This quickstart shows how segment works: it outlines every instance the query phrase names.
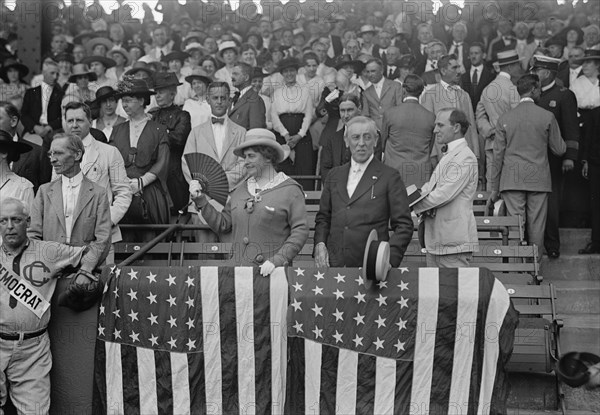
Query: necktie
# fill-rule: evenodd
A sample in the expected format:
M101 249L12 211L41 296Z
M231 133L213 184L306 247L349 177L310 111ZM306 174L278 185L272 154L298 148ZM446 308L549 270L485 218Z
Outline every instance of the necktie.
M474 92L477 86L478 80L478 71L479 70L475 69L472 76L471 85L473 92Z
M162 62L165 56L164 52L161 48L160 55L160 61Z
M232 106L235 106L240 97L241 93L240 91L236 91L234 94L232 101Z
M431 65L432 69L433 70L437 69L437 61L432 61Z
M390 67L389 69L388 78L391 78L392 77L395 70L395 68Z
M211 117L213 118L211 118L212 120L212 124L224 124L224 118Z

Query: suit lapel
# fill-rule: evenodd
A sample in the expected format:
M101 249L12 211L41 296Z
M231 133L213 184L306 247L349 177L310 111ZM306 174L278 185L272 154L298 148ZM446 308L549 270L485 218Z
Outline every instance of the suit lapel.
M52 183L49 189L48 196L52 208L56 214L63 229L66 230L66 225L64 213L64 209L62 193L62 179L60 178Z
M226 120L224 140L222 148L222 151L220 159L222 162L224 158L232 144L236 142L238 131L237 129L233 128L231 120Z
M369 164L362 176L350 200L351 204L359 198L375 185L376 182L378 181L381 174L381 166L379 162L374 158Z
M93 185L89 180L84 177L80 185L80 189L78 198L73 215L73 225L75 224L84 208L91 200L93 197Z
M381 96L379 98L380 101L382 101L386 93L390 88L390 83L391 81L384 79L381 92Z
M82 165L82 172L85 176L95 164L99 156L99 153L94 142L92 142L92 143L86 151L87 156L86 159L86 163Z
M211 121L209 120L205 125L204 129L204 133L201 133L201 139L205 137L206 141L212 150L214 155L214 159L219 159L219 154L217 150L213 132Z
M346 163L348 164L343 165L341 169L338 172L338 177L335 181L338 194L344 204L348 203L349 199L347 188L348 177L350 170L350 163Z

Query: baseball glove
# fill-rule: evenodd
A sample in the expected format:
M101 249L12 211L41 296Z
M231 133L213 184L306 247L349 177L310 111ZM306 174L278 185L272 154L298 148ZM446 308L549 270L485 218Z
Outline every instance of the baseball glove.
M66 278L71 278L70 284L68 286L58 297L58 302L59 306L67 307L75 311L80 312L88 309L95 305L102 296L103 287L101 282L99 282L97 277L86 271L80 270L76 273L72 274ZM92 282L81 284L76 283L76 280L79 274L83 274L92 280Z

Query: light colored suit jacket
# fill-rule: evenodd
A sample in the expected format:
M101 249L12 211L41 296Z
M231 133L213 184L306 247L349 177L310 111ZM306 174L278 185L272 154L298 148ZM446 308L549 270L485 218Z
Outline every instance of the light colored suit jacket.
M435 124L435 115L426 109L415 99L411 99L399 105L386 110L384 114L381 133L384 152L384 164L394 168L399 171L405 186L415 185L419 188L429 180L432 170L430 156L433 144L433 131Z
M226 132L225 133L225 142L223 143L221 156L218 155L212 128L212 121L210 120L192 129L186 143L183 154L182 161L182 168L185 179L188 183L193 179L188 165L185 158L185 154L196 153L202 153L207 155L219 162L225 171L229 182L230 189L233 189L242 179L244 174L243 161L241 158L233 154L233 150L245 140L245 129L227 118L225 121Z
M418 214L428 211L432 211L430 215L426 215L420 220L425 220L425 245L428 253L436 255L444 255L465 252L475 252L479 250L476 224L472 206L472 201L476 191L478 182L478 164L475 155L469 148L466 142L462 142L457 147L450 150L441 159L428 182L422 187L422 194L430 192L425 198L413 206L414 212Z
M123 159L120 153L116 147L100 142L94 139L91 144L86 150L86 163L81 165L82 173L91 181L106 189L110 208L111 229L112 243L122 241L122 236L118 224L127 211L131 203L132 198L132 194ZM57 180L58 176L53 171L52 180Z
M92 182L84 176L73 216L71 236L69 246L84 246L88 247L81 261L81 266L86 265L88 269L93 269L102 264L108 253L110 238L111 223L108 199L106 195L106 189ZM61 180L55 180L40 187L34 201L31 213L31 225L28 231L28 236L33 239L58 242L66 244L66 229Z
M402 103L403 95L403 90L401 85L397 82L384 78L383 84L380 98L375 91L375 87L372 83L363 93L362 98L362 115L366 116L374 120L379 130L381 130L382 126L383 113L387 109L398 105Z
M488 150L493 148L493 135L495 134L497 122L501 115L518 105L520 97L516 87L509 78L499 74L483 91L479 102L476 109L476 121L479 132L486 140L484 149Z
M421 104L428 110L437 115L438 111L445 108L454 108L462 110L467 116L470 126L465 135L468 144L474 154L479 158L479 141L477 133L476 124L471 100L468 93L458 86L454 86L451 90L446 89L441 82L432 85L428 85L423 92L420 98ZM434 153L438 155L442 153L438 147Z
M548 149L557 156L562 156L566 151L566 145L561 136L559 126L553 114L530 101L523 101L513 109L502 115L498 121L493 151L494 155L491 182L492 190L501 191L510 190L540 192L552 192L552 187L548 157Z

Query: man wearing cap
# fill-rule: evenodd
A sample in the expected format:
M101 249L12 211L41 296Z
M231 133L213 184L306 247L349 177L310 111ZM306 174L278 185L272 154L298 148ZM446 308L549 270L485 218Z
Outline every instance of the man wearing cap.
M191 130L191 125L190 114L174 104L174 100L177 93L177 88L181 84L174 73L166 72L168 73L156 73L154 80L154 89L156 93L156 99L158 106L149 111L153 120L166 126L170 152L169 163L169 170L167 178L167 186L173 202L173 210L175 213L187 204L189 197L186 187L186 183L181 166L181 159L186 142Z
M77 135L82 141L85 150L81 162L81 171L89 180L106 189L110 206L111 234L112 243L121 241L122 237L118 224L128 210L132 197L123 159L117 148L97 140L90 134L91 120L91 111L87 105L77 102L71 102L65 108L65 133ZM107 258L107 263L114 263L114 251L112 245Z
M381 131L383 114L386 109L397 106L402 103L403 93L402 87L396 82L390 80L383 77L383 62L379 59L373 58L368 61L365 70L368 78L371 84L364 92L362 98L362 115L367 116L375 121L378 129Z
M0 408L4 408L8 394L20 414L30 413L47 414L50 407L50 371L52 367L52 357L47 329L50 318L50 304L57 282L57 274L65 268L79 266L85 248L29 239L27 235L27 229L30 224L29 207L18 198L0 198L0 265L3 277L0 283ZM52 258L47 254L52 251Z
M528 243L541 247L544 243L544 231L546 224L548 193L552 193L552 183L548 158L548 150L560 157L565 153L567 147L561 136L558 124L552 113L535 104L541 89L538 75L528 74L521 77L517 82L517 89L521 98L519 104L499 117L495 133L493 152L493 162L490 179L492 192L488 201L488 208L499 199L501 195L510 216L520 215L525 221Z
M352 155L351 162L330 170L325 181L316 222L314 241L314 254L315 262L318 267L361 267L368 234L374 229L377 231L379 239L390 243L390 262L393 268L399 266L413 233L413 225L408 205L406 190L398 171L385 165L374 157L374 152L378 139L377 127L374 121L361 115L348 121L345 139Z
M444 108L437 112L434 132L438 145L447 145L447 151L442 157L427 183L421 188L421 194L426 196L413 205L413 211L420 216L424 224L424 239L427 267L468 267L473 253L479 250L476 224L472 206L472 201L478 186L478 165L476 156L470 149L464 136L471 123L463 111L453 108Z
M517 106L520 98L515 84L517 79L523 74L520 58L515 50L498 52L498 64L499 72L495 79L483 90L478 104L476 108L476 121L480 136L484 139L484 145L485 161L483 164L485 168L486 190L491 192L491 178L493 158L493 151L494 141L498 119L503 114Z
M13 197L24 201L27 207L31 207L34 196L33 184L25 178L19 176L11 170L10 164L18 161L22 154L30 152L33 147L24 141L14 141L12 135L7 131L0 129L0 199L9 197ZM0 105L0 111L4 110Z
M539 77L541 85L541 93L536 102L540 107L552 113L558 122L561 135L566 144L566 153L558 155L548 154L552 184L552 191L548 196L548 208L544 239L544 246L549 257L556 258L560 255L560 241L559 232L561 196L565 175L573 170L575 161L578 160L579 140L579 123L577 113L577 100L573 92L566 88L558 86L555 81L560 62L560 59L539 55L534 55L533 72Z
M396 106L388 109L384 112L381 132L382 146L385 156L383 163L398 170L405 186L415 185L419 188L430 179L432 168L430 157L434 139L433 134L435 115L419 104L419 97L423 91L424 85L422 79L413 74L409 74L402 85L405 95L403 102Z
M255 128L266 128L266 111L264 103L257 92L251 87L251 80L253 69L251 66L243 62L239 62L233 67L232 80L234 86L237 90L234 95L229 113L229 118L233 121L247 130Z
M379 51L379 45L373 43L373 39L376 33L376 29L371 25L363 25L360 30L359 34L362 39L362 44L361 53L363 53L376 57L380 56Z

